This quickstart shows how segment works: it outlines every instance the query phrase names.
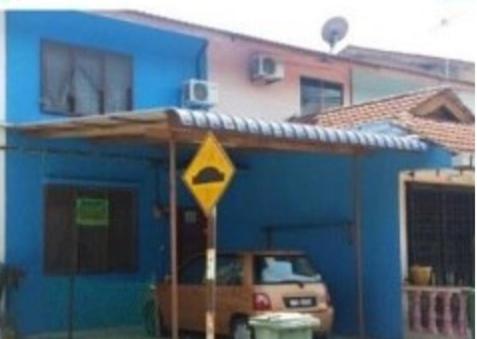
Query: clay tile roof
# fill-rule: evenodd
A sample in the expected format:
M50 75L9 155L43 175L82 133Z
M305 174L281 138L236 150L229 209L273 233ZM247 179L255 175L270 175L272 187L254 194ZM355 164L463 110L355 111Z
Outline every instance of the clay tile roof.
M410 114L402 113L398 115L396 122L403 127L424 138L442 146L452 151L461 152L474 152L475 144L475 129L473 124L466 124L449 122L437 121L430 119L416 117Z
M418 91L401 94L382 98L375 100L368 101L364 103L330 109L320 114L306 116L297 120L304 122L318 123L324 125L345 127L363 123L391 118L397 113L406 112L411 112L419 105L439 94L451 90L447 87L434 87Z
M429 117L418 116L414 114L417 108L438 96L450 95L461 107L463 105L452 90L448 87L435 87L413 92L378 99L359 104L331 109L319 114L295 119L299 122L317 124L325 126L344 128L352 128L369 123L387 121L395 123L427 140L431 141L455 152L466 152L474 150L474 123L468 123L450 122L434 120Z

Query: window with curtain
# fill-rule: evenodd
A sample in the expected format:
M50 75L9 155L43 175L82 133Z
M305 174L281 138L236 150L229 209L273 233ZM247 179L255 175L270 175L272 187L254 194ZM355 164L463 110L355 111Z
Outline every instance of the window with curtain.
M130 57L123 55L91 49L71 46L66 44L51 42L42 42L42 109L47 112L60 113L74 115L88 115L130 110L132 106L132 63Z
M137 221L135 192L130 190L113 188L103 189L89 189L82 187L73 187L61 185L47 185L45 191L44 246L44 271L48 274L89 273L126 272L134 272L137 267Z
M343 104L343 87L341 84L325 81L320 79L308 78L302 77L300 81L301 109L301 115L318 114L328 108L340 106Z

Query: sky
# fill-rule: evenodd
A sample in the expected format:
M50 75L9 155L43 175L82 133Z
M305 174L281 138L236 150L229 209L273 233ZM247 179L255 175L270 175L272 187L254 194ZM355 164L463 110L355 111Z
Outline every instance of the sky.
M273 40L293 45L325 51L329 48L321 39L321 27L331 16L344 16L349 22L348 36L336 47L336 51L348 44L352 44L367 47L430 55L474 61L476 57L477 7L477 0L243 0L90 0L2 0L1 6L8 8L49 8L106 9L122 8L127 9L139 9L169 17Z
M383 0L379 1L369 0L277 0L273 1L259 0L221 0L164 0L150 3L146 9L152 12L174 18L278 41L304 47L328 51L328 46L321 40L321 28L327 19L334 16L343 16L349 21L349 30L345 39L337 46L337 50L348 44L352 44L383 49L440 56L475 61L476 54L475 45L477 0Z

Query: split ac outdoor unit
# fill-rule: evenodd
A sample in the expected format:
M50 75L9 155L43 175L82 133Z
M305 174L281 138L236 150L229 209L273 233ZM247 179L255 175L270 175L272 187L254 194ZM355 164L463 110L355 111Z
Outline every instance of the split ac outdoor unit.
M213 106L217 104L218 100L218 89L216 84L207 81L194 79L190 79L184 84L183 89L183 105L190 108L208 108Z
M267 83L275 82L284 79L284 66L282 62L276 58L270 55L262 54L257 54L252 56L251 63L251 77L253 81L263 81Z

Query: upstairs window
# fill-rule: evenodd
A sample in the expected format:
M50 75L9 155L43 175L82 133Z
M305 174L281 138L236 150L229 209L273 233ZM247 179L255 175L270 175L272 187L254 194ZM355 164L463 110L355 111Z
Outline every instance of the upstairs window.
M70 46L65 44L45 42L42 45L42 97L41 102L43 111L71 115L87 115L130 110L132 106L132 63L130 57L123 55L90 49Z
M318 114L329 108L340 106L343 104L343 86L340 84L312 78L301 78L300 82L301 102L301 115Z

